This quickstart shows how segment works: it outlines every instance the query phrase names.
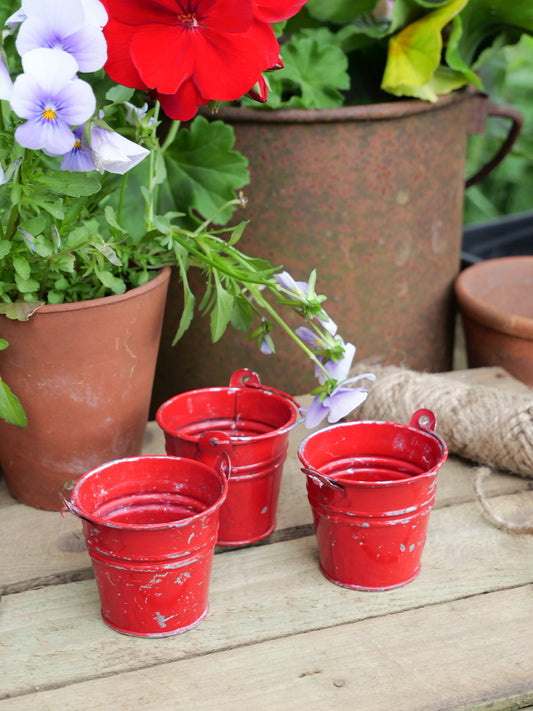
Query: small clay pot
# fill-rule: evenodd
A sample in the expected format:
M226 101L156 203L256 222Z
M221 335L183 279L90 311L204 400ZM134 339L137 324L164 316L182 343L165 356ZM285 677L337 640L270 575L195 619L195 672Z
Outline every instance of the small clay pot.
M514 256L487 260L470 266L460 274L455 283L455 291L462 318L469 367L496 366L502 367L515 377L533 387L533 256Z

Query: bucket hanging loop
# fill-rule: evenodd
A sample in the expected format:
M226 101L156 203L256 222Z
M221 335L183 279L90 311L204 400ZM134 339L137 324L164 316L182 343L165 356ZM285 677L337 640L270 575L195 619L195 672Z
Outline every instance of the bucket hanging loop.
M72 493L72 488L63 487L63 489L59 493L59 497L62 501L61 514L64 518L68 511L76 516L81 519L85 520L90 523L92 523L90 519L79 509L72 503L71 499L67 497L64 492L68 494Z
M446 444L442 438L436 433L437 420L435 415L430 409L422 408L413 413L409 423L409 426L419 429L435 438L439 443L443 449L447 448Z
M288 400L296 406L299 412L301 412L301 405L292 396L285 392L276 388L262 384L259 376L256 372L246 368L235 371L232 375L229 383L230 387L247 387L274 393ZM301 417L294 424L294 426L303 421Z
M331 489L333 494L336 495L334 500L338 501L345 496L345 487L340 483L321 473L316 470L309 467L302 467L302 472L321 484Z
M228 434L222 431L212 430L201 434L198 441L198 450L195 458L211 467L220 473L228 480L231 476L233 449L232 441Z

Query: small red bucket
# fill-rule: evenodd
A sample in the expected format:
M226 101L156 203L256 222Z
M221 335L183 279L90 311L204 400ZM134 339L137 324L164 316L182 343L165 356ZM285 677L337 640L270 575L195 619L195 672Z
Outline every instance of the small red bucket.
M283 468L287 453L289 432L299 419L299 407L295 400L286 393L261 385L258 374L244 368L232 374L229 387L216 387L199 389L182 393L165 402L156 412L156 420L165 433L166 453L195 459L198 455L199 437L210 431L224 432L232 440L231 471L227 498L221 509L218 544L227 546L246 544L266 537L275 529L278 500Z
M92 562L101 603L102 616L105 622L119 632L144 637L161 637L176 634L192 628L204 618L208 609L208 591L214 548L216 542L220 507L227 494L227 477L223 471L227 459L220 461L220 471L203 462L165 456L140 456L107 463L81 477L75 485L69 502L63 497L65 506L82 520L86 543ZM218 467L219 461L210 460ZM214 446L212 441L205 448Z
M313 433L301 443L298 454L307 478L307 493L312 510L318 546L320 569L329 580L346 587L364 590L385 590L406 584L418 576L422 552L425 544L429 514L435 499L438 471L447 458L447 445L435 432L435 417L430 410L418 410L412 417L409 425L388 422L356 421L331 426Z

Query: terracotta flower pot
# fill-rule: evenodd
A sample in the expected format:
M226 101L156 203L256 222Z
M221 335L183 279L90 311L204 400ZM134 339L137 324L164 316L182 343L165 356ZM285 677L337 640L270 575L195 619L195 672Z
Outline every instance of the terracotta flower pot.
M511 256L483 261L466 268L456 280L455 289L463 323L469 367L500 366L528 385L533 386L533 256Z
M28 417L28 425L24 430L0 421L0 465L11 494L24 503L49 510L59 510L62 505L58 494L64 484L107 461L140 454L147 420L170 271L168 267L149 282L124 294L81 302L57 305L45 305L26 322L13 321L0 316L0 333L11 345L0 353L0 374L20 399Z
M484 131L488 108L487 97L467 91L443 97L434 103L412 100L335 109L265 111L250 109L223 109L219 116L235 127L236 147L249 159L251 183L246 192L248 205L235 219L250 221L240 241L246 252L285 267L297 280L306 280L314 267L318 270L317 289L329 297L325 306L345 340L357 344L357 358L407 365L413 369L439 371L451 368L454 326L453 283L460 267L467 134ZM315 385L312 367L306 367L300 349L276 328L274 335L278 355L263 356L255 343L248 344L241 334L229 330L217 344L210 344L209 319L197 320L174 351L169 347L176 328L165 323L154 392L158 404L180 391L226 383L234 370L245 366L260 373L266 383L293 394L306 392ZM500 107L489 110L513 119L513 131L519 119ZM194 283L201 294L202 279Z

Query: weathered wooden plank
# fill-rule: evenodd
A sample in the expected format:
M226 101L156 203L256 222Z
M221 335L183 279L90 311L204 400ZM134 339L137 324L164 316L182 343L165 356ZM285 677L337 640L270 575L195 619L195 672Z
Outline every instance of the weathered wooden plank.
M149 653L144 656L144 669L105 677L1 702L1 711L37 708L47 711L80 709L87 698L93 708L112 708L121 711L179 708L201 711L234 711L238 709L300 711L356 709L360 711L449 711L471 709L510 709L533 702L533 639L526 621L533 611L533 595L530 588L519 588L409 611L386 617L374 618L268 641L166 664L157 663Z
M24 590L43 585L86 579L90 574L90 563L83 544L80 522L70 515L63 519L57 512L38 511L15 502L9 495L5 483L0 481L0 594ZM300 469L297 454L298 445L308 432L302 426L291 433L289 453L285 467L278 510L278 527L271 540L276 541L311 533L311 514L305 491L305 478ZM475 474L471 464L450 456L439 476L436 508L474 500L473 483ZM509 388L525 388L498 368L450 372L451 377ZM499 473L491 477L486 487L486 495L490 497L518 492L533 488L533 480ZM146 433L144 454L164 453L164 437L155 422L149 422ZM310 403L309 395L300 399L304 405Z
M63 518L60 513L36 510L18 503L3 508L0 520L0 594L18 592L46 584L54 584L87 578L91 575L89 559L85 549L80 521L70 514ZM305 488L305 476L301 473L296 455L292 451L288 458L283 477L278 510L278 527L271 540L280 540L301 535L309 535L312 531L312 518ZM474 496L473 487L474 469L459 459L452 458L445 465L439 475L436 508L473 500ZM533 481L506 474L495 474L489 480L485 490L488 497L527 490L533 486ZM295 449L298 442L291 442L291 449Z
M527 584L533 581L533 538L506 534L485 521L476 502L432 511L421 576L410 584L389 592L367 593L344 589L327 581L318 570L315 537L311 536L268 546L237 550L215 557L210 594L211 609L207 618L196 628L186 634L161 640L147 640L123 636L106 627L99 617L98 598L94 580L55 586L3 597L0 606L0 644L4 653L0 686L6 695L26 693L37 687L44 688L175 660L342 624ZM502 511L518 506L523 498L530 499L530 493L496 499ZM524 614L524 631L529 616Z

